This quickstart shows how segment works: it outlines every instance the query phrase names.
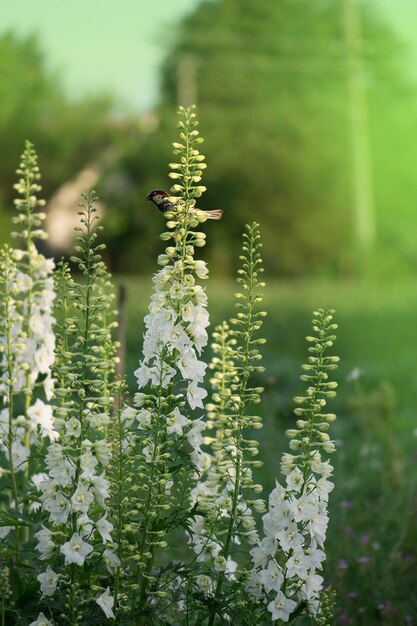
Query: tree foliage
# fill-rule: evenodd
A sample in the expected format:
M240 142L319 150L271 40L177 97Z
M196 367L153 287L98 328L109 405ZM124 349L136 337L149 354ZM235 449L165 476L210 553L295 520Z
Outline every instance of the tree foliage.
M204 0L182 23L174 36L165 33L170 44L162 75L162 93L158 108L159 128L141 140L139 147L128 149L120 163L120 170L130 183L132 195L126 192L125 223L119 230L125 243L123 258L129 260L129 240L125 229L134 223L152 240L155 218L150 209L140 208L145 190L164 185L165 177L162 166L166 159L162 138L170 132L169 122L177 102L195 94L204 124L208 169L205 208L224 208L222 227L217 229L208 253L223 261L218 266L226 273L230 268L234 245L243 223L257 218L265 229L265 267L276 274L297 275L325 271L350 273L354 267L355 235L351 187L350 127L347 83L348 53L345 39L342 3L338 0L316 0L309 2L298 0ZM413 177L410 167L398 171L390 145L397 140L406 142L416 117L414 89L404 77L398 62L400 48L390 27L370 8L362 5L364 71L362 78L370 108L372 150L374 157L379 236L393 248L407 235L392 224L393 191L388 182L392 180L398 201L407 211ZM130 210L133 197L135 203L134 214Z
M99 95L82 99L66 93L58 75L48 70L43 52L35 36L21 38L11 33L0 36L0 133L2 149L2 158L0 164L0 224L7 224L13 207L12 194L6 191L11 189L15 174L13 166L17 161L26 139L36 143L40 156L41 163L47 163L44 190L47 197L59 186L76 175L85 164L95 159L109 143L115 131L109 122L112 101L109 96ZM0 228L2 234L8 230Z

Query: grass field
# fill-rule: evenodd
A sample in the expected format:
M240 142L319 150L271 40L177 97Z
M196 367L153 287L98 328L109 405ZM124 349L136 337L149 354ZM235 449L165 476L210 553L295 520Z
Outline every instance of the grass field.
M342 358L338 377L340 385L338 407L343 406L352 394L352 386L345 383L346 376L355 368L361 368L361 380L366 392L374 392L384 383L386 394L391 394L395 409L391 425L396 434L407 439L417 423L414 412L414 403L417 397L417 369L414 365L417 354L417 333L415 329L415 321L417 309L417 283L370 284L354 282L277 282L267 285L265 307L268 312L264 327L264 334L268 340L264 351L266 370L264 382L269 392L275 392L278 396L277 408L299 388L296 375L306 355L304 336L308 334L312 309L320 306L336 309L336 316L339 327L335 349ZM127 286L127 372L131 372L137 364L143 330L143 317L147 310L151 281L144 279L117 279L117 283ZM233 312L234 284L229 282L216 282L208 285L209 305L213 327Z
M335 351L342 359L336 377L339 383L339 394L333 405L339 416L333 431L339 449L334 458L336 487L332 497L325 579L336 587L338 596L337 623L357 625L383 624L388 625L417 624L417 599L415 583L417 573L416 490L417 441L413 434L417 427L416 405L417 395L417 335L416 331L417 283L370 284L355 282L276 282L267 286L265 304L268 314L263 333L268 341L264 351L266 371L259 383L266 387L262 409L264 428L259 435L264 466L260 479L269 491L279 473L280 454L288 445L283 431L294 421L292 397L301 393L303 388L299 378L300 366L306 357L305 335L309 333L311 312L315 307L334 308L339 326ZM133 370L137 367L143 330L142 320L147 308L151 280L118 278L117 282L127 287L127 355L126 368L130 385L134 388ZM216 282L208 287L212 327L232 314L235 286L228 282ZM360 373L358 380L348 382L349 374L354 370Z

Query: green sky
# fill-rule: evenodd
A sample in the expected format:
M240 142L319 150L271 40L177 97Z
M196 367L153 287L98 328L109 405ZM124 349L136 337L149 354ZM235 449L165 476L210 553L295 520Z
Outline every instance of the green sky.
M197 4L199 0L73 0L65 3L58 0L0 0L0 31L13 30L21 33L38 32L51 67L61 72L66 85L74 95L99 88L109 89L139 111L150 107L155 100L158 87L157 69L167 44L174 35L173 27L182 16ZM417 0L373 0L373 4L386 13L392 24L410 47L410 70L417 80Z

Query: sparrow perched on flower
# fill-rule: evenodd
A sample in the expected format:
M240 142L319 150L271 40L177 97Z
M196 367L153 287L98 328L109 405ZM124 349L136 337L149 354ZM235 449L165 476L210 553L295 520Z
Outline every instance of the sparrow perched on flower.
M152 190L144 199L153 202L162 214L169 212L176 212L176 205L169 199L173 197L166 192L160 189ZM217 220L221 219L223 212L221 209L206 211L192 207L189 211L207 219Z

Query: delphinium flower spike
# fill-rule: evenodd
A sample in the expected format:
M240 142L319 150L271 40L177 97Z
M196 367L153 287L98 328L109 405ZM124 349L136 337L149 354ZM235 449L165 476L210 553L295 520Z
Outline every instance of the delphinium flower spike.
M36 241L46 239L46 233L41 227L46 214L39 210L46 202L38 198L40 174L35 150L29 141L25 147L17 173L19 178L15 188L20 196L15 201L17 214L13 219L18 232L12 233L19 243L19 248L5 248L3 252L0 282L2 286L4 310L0 322L0 345L2 349L0 357L0 420L2 435L0 439L0 462L6 474L12 477L13 507L25 514L32 507L30 491L34 489L38 477L33 474L39 470L36 462L31 463L31 454L40 450L45 438L52 442L58 436L52 425L52 408L49 403L53 385L50 369L54 359L54 342L52 309L54 297L52 273L55 264L51 259L47 259L37 250ZM21 542L29 537L29 526L25 525L20 535ZM4 538L12 527L1 526L0 536ZM8 500L7 489L1 496Z
M254 545L258 540L254 513L264 511L265 505L259 497L262 487L254 483L252 469L261 465L254 457L258 454L258 441L248 438L250 430L262 427L261 419L252 413L252 406L260 401L261 388L255 386L251 379L256 372L261 372L259 347L265 340L257 336L265 313L257 309L263 297L261 246L259 224L248 225L243 237L242 264L238 274L238 280L241 290L236 296L237 315L229 323L224 323L218 327L213 335L213 345L214 357L210 365L212 372L211 384L213 391L211 401L207 406L207 427L211 436L204 438L210 453L202 459L203 463L199 466L199 479L192 493L192 503L197 506L197 515L191 527L191 539L201 567L197 585L205 598L209 598L209 624L214 624L216 612L224 619L232 617L225 606L231 604L227 601L222 604L221 599L237 592L233 587L235 580L238 586L246 575L245 567L241 572L234 558L234 553L241 544Z
M54 392L56 404L54 424L60 439L50 445L45 459L48 472L47 477L40 485L44 525L36 534L38 555L46 564L46 569L38 577L45 603L56 616L56 623L74 626L96 612L112 617L110 589L100 586L100 578L108 579L108 565L116 560L113 547L113 526L109 519L108 503L110 484L106 476L106 469L110 460L111 448L105 436L110 420L110 411L114 402L110 383L114 375L116 345L110 346L110 332L113 322L108 310L109 296L102 290L106 283L106 270L100 252L104 247L96 242L100 228L97 224L95 195L85 196L79 212L82 226L76 239L77 256L72 258L82 275L82 280L75 283L65 262L58 267L56 286L58 296L56 309L57 323L55 327L57 339L56 360L54 371L57 382ZM85 574L87 570L95 572L94 578Z
M15 250L16 263L21 274L20 278L26 287L22 288L24 303L24 316L23 329L26 335L26 348L21 357L26 366L25 378L20 381L21 392L25 397L25 412L26 422L25 445L29 450L33 433L39 428L42 436L48 436L52 440L57 437L52 427L52 411L50 406L38 398L33 402L34 390L40 375L46 400L51 400L53 383L51 371L54 360L54 349L55 343L52 311L54 296L52 275L55 265L53 259L47 259L37 250L36 241L46 239L47 235L41 226L47 214L38 210L45 205L44 199L38 199L37 194L42 190L39 184L40 174L36 153L32 144L27 141L18 172L19 180L15 187L21 197L15 200L15 206L19 214L12 219L19 229L12 235L22 243L22 248Z
M339 357L326 354L335 340L334 330L338 327L333 321L333 312L320 309L314 312L312 335L308 337L310 356L300 379L308 385L305 395L295 398L297 422L296 427L287 431L292 453L285 453L282 458L281 471L286 477L286 486L278 482L269 497L269 509L263 518L264 538L251 552L254 565L254 573L250 583L250 590L267 603L272 619L288 622L295 611L299 613L304 610L315 616L319 608L323 579L318 573L325 558L324 546L328 521L328 497L334 486L329 479L333 469L329 461L322 458L323 453L329 454L335 451L335 446L328 433L329 426L337 418L334 414L325 412L328 400L335 398L337 383L330 379L331 372L337 368Z
M167 587L176 577L156 575L158 553L165 547L167 534L183 522L190 474L202 455L201 449L203 421L193 413L195 409L202 409L206 392L202 385L206 367L200 356L208 341L207 328L209 322L206 293L197 279L208 279L208 270L204 261L194 259L195 248L204 246L206 236L197 227L206 219L203 214L193 213L192 208L205 189L200 183L205 159L198 149L202 139L199 135L194 107L187 109L180 107L178 124L180 137L173 145L178 161L170 164L172 178L176 181L171 190L176 196L175 212L165 212L168 230L160 237L169 244L158 260L161 268L153 277L153 290L148 314L145 318L146 329L143 347L143 356L135 373L139 389L133 400L133 406L127 406L122 415L129 442L132 482L128 493L129 510L126 514L127 522L123 534L126 550L123 560L125 569L120 574L124 591L119 594L121 615L129 612L131 619L146 619L150 611L161 612L164 602L171 603L167 598ZM140 481L140 490L133 482Z

